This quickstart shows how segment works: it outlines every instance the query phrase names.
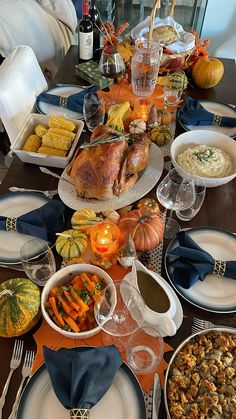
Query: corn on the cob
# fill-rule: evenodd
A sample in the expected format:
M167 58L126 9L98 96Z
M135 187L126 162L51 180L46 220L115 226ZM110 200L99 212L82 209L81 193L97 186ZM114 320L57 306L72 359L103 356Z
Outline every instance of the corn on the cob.
M72 122L68 120L61 116L54 116L52 115L49 119L49 127L52 128L60 128L65 129L70 131L74 131L75 127L75 124Z
M69 137L62 136L58 134L51 134L48 132L43 136L42 140L42 144L43 146L47 146L55 148L62 150L69 150L71 146L72 142L72 139L68 138Z
M64 150L57 149L52 147L42 146L38 149L38 153L45 154L54 155L58 156L65 157L67 152Z
M38 136L34 134L32 134L27 138L25 143L23 147L23 151L36 152L38 152L37 151L41 144L41 138Z
M59 135L67 137L73 140L74 140L76 134L70 131L64 129L58 128L49 128L48 133L53 135L54 134L59 134Z
M43 126L45 125L39 124L35 126L35 134L39 136L39 137L43 137L43 136L47 131L47 127Z

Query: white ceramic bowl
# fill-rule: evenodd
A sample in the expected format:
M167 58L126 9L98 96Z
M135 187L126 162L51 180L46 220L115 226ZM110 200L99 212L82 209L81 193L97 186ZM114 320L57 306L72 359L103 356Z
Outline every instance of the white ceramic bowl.
M113 282L111 277L102 269L93 265L87 264L76 264L69 266L65 267L56 272L47 282L43 289L41 297L41 308L42 314L47 323L56 331L65 336L65 337L74 338L74 339L78 338L80 339L87 338L96 334L101 330L100 325L88 331L80 332L78 333L66 331L57 326L52 320L45 309L45 302L47 301L49 293L52 288L56 286L60 286L68 283L75 276L83 272L88 272L93 274L97 274L106 284Z
M214 187L222 185L227 183L231 181L236 175L236 141L229 137L225 135L215 131L207 130L197 130L193 131L188 131L178 136L173 142L171 146L171 157L172 163L179 173L184 176L188 173L178 164L176 160L178 155L188 148L193 147L197 145L202 145L213 146L218 148L224 151L232 158L234 167L234 171L231 175L219 178L211 178L196 176L194 175L195 184L208 187Z

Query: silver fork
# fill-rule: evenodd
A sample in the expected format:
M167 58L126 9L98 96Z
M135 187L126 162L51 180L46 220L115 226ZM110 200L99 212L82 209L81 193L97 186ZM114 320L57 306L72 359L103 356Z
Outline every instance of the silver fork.
M51 198L55 195L58 194L58 190L48 190L50 191L45 190L29 189L25 188L13 187L9 187L9 190L12 192L35 192L44 194L46 197Z
M195 317L193 317L192 329L192 333L196 333L199 331L210 328L221 327L228 327L230 326L226 326L215 324L207 320L200 319Z
M15 401L13 405L12 411L8 419L15 419L21 393L24 382L31 372L31 371L35 356L35 352L33 351L26 351L24 362L22 369L22 378L17 392Z
M10 371L8 377L4 386L2 394L0 400L0 419L2 418L2 410L5 403L5 400L9 385L11 378L12 375L15 369L19 367L21 361L23 350L23 348L24 342L20 340L16 340L14 346L12 356L10 363Z

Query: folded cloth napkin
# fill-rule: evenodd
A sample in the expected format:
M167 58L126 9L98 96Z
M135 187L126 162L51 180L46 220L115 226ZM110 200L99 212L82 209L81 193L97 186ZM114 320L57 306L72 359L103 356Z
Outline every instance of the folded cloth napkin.
M31 211L16 218L12 217L0 216L0 230L12 231L16 231L20 233L33 236L50 242L54 240L56 232L62 231L64 227L64 218L63 214L65 209L64 204L60 201L56 200L52 200L39 208Z
M209 253L205 251L183 230L176 234L180 245L178 246L167 254L171 256L178 256L177 259L170 263L174 269L172 278L175 283L186 289L190 288L199 280L203 281L207 274L214 274L234 279L236 279L236 261L226 261L215 260Z
M110 387L116 372L123 362L119 351L114 345L110 346L91 348L92 347L70 349L62 348L57 351L50 349L45 346L43 348L43 353L45 362L56 396L65 408L71 410L71 418L89 418L89 411L104 395Z
M90 88L84 89L80 92L69 96L68 97L56 95L45 92L40 94L37 98L37 102L39 101L58 106L64 107L72 111L83 113L83 106L84 98L85 94L90 93L95 93L98 89L99 88L95 86L91 86Z
M188 125L199 126L207 126L212 125L219 126L232 127L236 127L236 118L217 115L212 113L208 111L202 106L198 100L193 99L190 97L185 97L185 103L179 110L178 116L181 123Z

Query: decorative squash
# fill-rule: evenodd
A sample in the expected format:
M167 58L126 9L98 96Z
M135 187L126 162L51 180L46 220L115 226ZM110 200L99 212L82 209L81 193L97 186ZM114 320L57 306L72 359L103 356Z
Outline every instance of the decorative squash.
M73 229L82 231L87 230L94 224L99 221L101 220L101 218L96 216L96 214L92 209L80 208L73 215L71 221L71 225Z
M120 220L118 225L120 229L121 238L124 242L126 236L130 234L134 242L136 250L141 252L145 251L149 251L155 249L161 242L163 238L164 230L164 225L162 219L156 214L149 211L143 210L134 210L122 216Z
M160 210L159 205L154 199L148 198L142 198L137 204L137 208L141 210L147 210L153 212L154 212L159 215L160 214Z
M164 125L162 126L156 127L152 129L151 134L151 140L156 144L159 146L161 146L171 141L172 137L172 133L170 128Z
M64 258L70 258L80 256L85 252L88 242L88 240L87 235L77 230L71 229L70 229L63 232L64 233L59 233L59 235L55 243L57 252Z
M116 224L117 224L120 218L120 214L117 211L113 210L106 210L108 211L104 211L103 214L106 218L107 219L111 221Z
M220 81L224 73L224 68L223 64L219 59L215 58L211 58L202 58L195 63L192 69L192 78L195 84L202 89L206 89L211 88L217 85Z
M188 78L184 71L178 71L180 72L175 72L170 74L168 78L171 85L173 87L177 89L181 89L185 90L187 88L188 82Z
M19 278L15 279L11 279L4 282L0 285L0 337L11 337L23 335L36 325L41 316L40 309L40 290L38 286L26 278Z
M146 130L146 122L141 119L136 119L132 121L129 126L129 133L132 134L141 134L145 132Z
M165 108L157 110L157 116L160 120L160 125L167 125L173 121L173 117L171 113Z

